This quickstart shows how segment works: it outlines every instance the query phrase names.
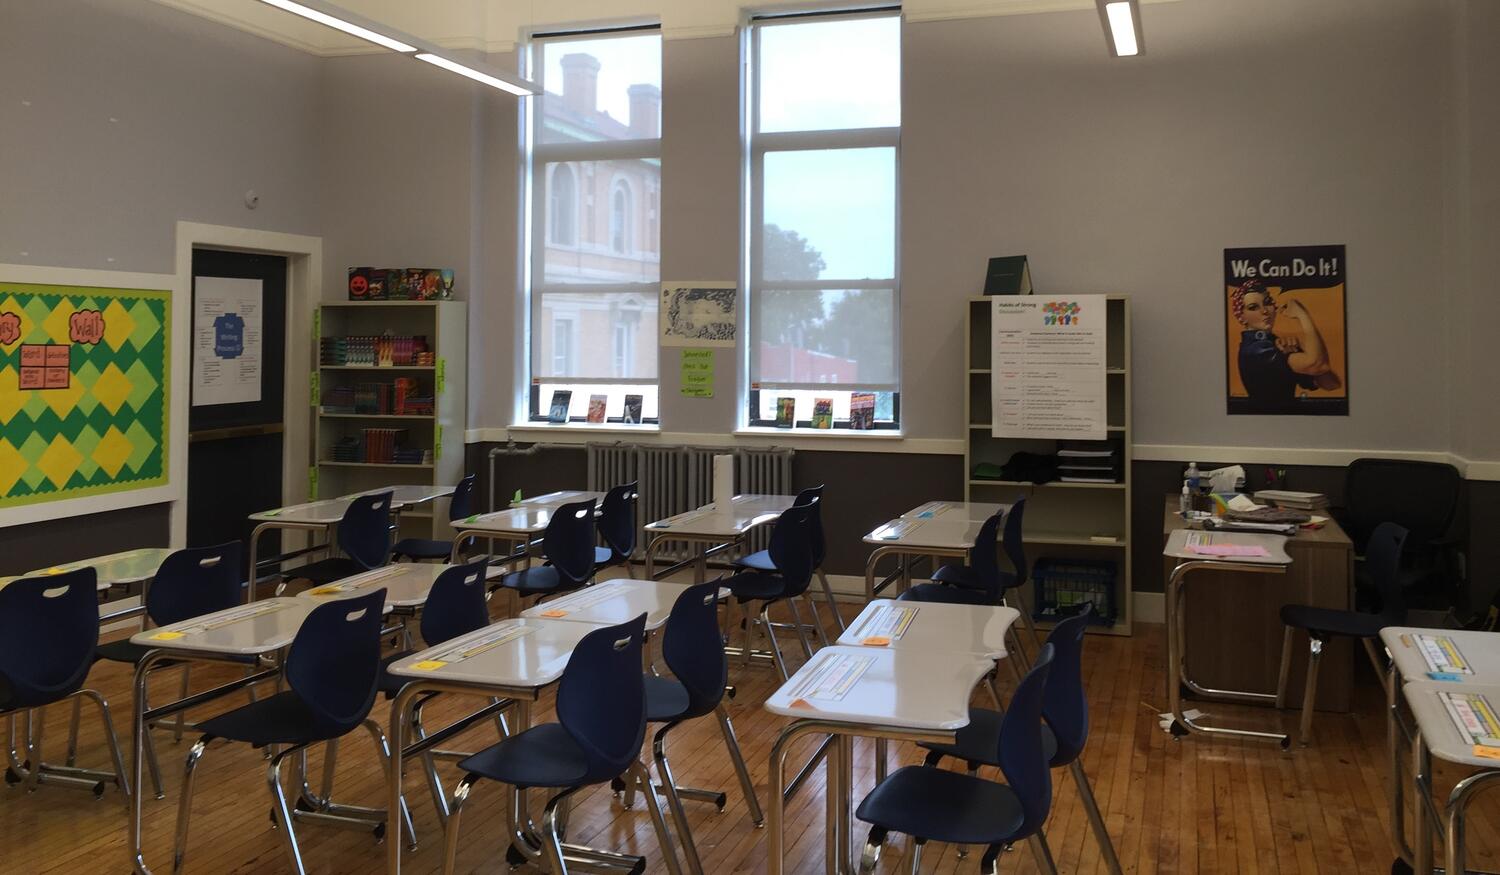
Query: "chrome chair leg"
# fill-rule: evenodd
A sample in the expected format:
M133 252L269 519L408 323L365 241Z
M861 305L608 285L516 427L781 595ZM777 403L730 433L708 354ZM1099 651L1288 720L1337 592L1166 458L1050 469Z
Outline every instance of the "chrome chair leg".
M817 572L819 578L829 607L834 616L835 621L841 633L846 630L846 626L841 614L838 609L836 599L830 583L826 575L820 567Z
M281 780L281 765L288 756L304 750L307 745L293 745L273 755L267 768L267 781L273 798L278 825L283 829L285 844L294 871L299 875L305 875L306 871L301 856L295 833L294 819L288 806Z
M921 861L925 844L924 840L913 839L911 853L911 858L910 871L911 875L915 875L919 874Z
M148 725L145 729L145 737L143 741L146 762L155 792L155 799L164 799L163 783L154 738L150 735L152 727Z
M1121 875L1121 867L1098 805L1080 759L1075 759L1070 765L1071 772L1103 858L1111 875Z
M45 724L45 713L43 705L25 711L25 740L28 770L24 786L28 792L33 792L39 787L42 770L41 750Z
M754 621L749 601L741 602L743 617L743 635L742 663L745 668L750 667L753 642L752 632L754 625Z
M677 723L668 723L655 733L652 744L652 754L678 834L678 841L684 852L689 872L693 875L702 875L703 871L702 865L678 790L665 754L665 736Z
M1276 692L1275 706L1279 709L1285 708L1286 693L1289 681L1290 665L1293 653L1294 641L1294 629L1290 626L1285 626L1284 631Z
M453 875L459 836L460 818L463 806L467 799L473 785L475 776L467 774L458 784L454 792L444 831L444 854L443 871L444 875Z
M210 740L209 736L204 736L192 745L187 755L179 804L173 859L173 873L180 873L183 869L187 845L192 797L197 766L203 755Z
M128 802L131 790L118 740L107 702L100 693L91 689L84 689L75 694L80 697L86 696L93 700L99 709L106 742L110 752L116 778L116 784Z
M378 754L383 765L391 762L391 754L385 733L373 719L366 719L363 724L371 734ZM400 803L403 827L409 839L408 849L413 851L417 850L417 839L412 818L403 793L400 797ZM399 841L399 836L390 838L394 841Z
M632 775L627 780L628 785L638 785L645 798L648 811L651 817L665 865L670 875L681 875L681 869L655 792L652 786L649 773L638 760L627 774Z
M878 827L871 827L858 864L858 875L872 875L878 863L886 836L887 831Z
M1046 875L1058 875L1058 871L1044 832L1039 829L1031 839L1031 845L1039 870Z
M820 645L826 647L830 643L817 606L816 600L812 598L811 593L804 593L802 598L806 600L811 616L811 624L817 634Z
M567 871L562 849L559 828L559 809L565 806L568 798L579 788L569 788L556 795L549 800L544 809L542 827L543 851L548 863L548 870L551 875L566 875Z
M789 676L779 644L776 638L775 631L769 618L770 602L765 602L759 614L760 622L769 641L776 667L784 682L788 680Z
M423 770L438 818L440 827L446 828L449 815L448 800L436 770L436 761L430 750L425 750L422 755ZM421 701L413 707L411 725L413 738L417 741L422 741L427 737L425 729L421 721Z
M179 700L187 698L189 690L191 663L185 661L182 665L182 674L179 685ZM182 741L186 718L186 709L176 714L174 733L174 744Z
M764 816L755 791L753 782L747 768L726 708L721 701L716 708L716 714L724 740L732 762L735 768L753 824L757 828L764 828Z
M806 659L811 660L813 652L807 632L801 617L801 612L797 605L798 599L792 598L786 600L792 619L792 625L804 653Z
M65 765L71 767L76 765L76 761L82 709L82 703L80 699L75 699L73 703Z
M1311 731L1319 668L1324 643L1316 637L1309 637L1309 659L1305 684L1300 727L1300 744L1305 747L1310 744Z

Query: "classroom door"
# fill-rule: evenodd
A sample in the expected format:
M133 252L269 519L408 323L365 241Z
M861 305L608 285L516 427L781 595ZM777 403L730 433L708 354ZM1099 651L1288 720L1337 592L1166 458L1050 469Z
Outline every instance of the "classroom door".
M201 249L193 253L192 350L187 539L191 547L237 540L245 543L248 563L248 539L253 527L247 515L282 505L287 257ZM268 534L261 544L262 557L279 551L277 535Z

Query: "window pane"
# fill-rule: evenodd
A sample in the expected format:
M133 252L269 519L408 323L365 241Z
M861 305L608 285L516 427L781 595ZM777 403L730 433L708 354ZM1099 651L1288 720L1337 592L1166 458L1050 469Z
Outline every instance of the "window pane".
M658 387L654 384L600 384L545 382L538 385L538 409L535 414L545 419L550 411L552 401L557 390L567 390L571 392L568 417L587 421L595 396L602 396L604 401L604 423L622 424L627 395L641 396L641 408L639 414L641 420L654 420L658 418Z
M545 164L536 175L543 215L540 227L534 231L542 235L543 252L540 279L543 284L586 283L658 282L660 260L658 206L659 202L660 160L628 160L584 161Z
M661 93L661 39L659 34L587 39L547 40L541 46L544 95L539 98L541 127L534 140L541 144L586 141L649 139L660 137Z
M820 279L894 279L895 221L895 150L891 147L832 150L771 152L764 154L763 185L763 254L759 277L774 280Z
M760 25L758 58L760 131L765 132L891 127L900 125L900 18L892 17Z
M817 290L759 290L753 295L752 336L757 339L753 349L752 380L757 382L863 384L894 384L897 374L893 355L895 332L895 297L891 289Z
M657 299L651 293L589 292L542 293L540 313L533 336L534 375L540 377L657 379Z

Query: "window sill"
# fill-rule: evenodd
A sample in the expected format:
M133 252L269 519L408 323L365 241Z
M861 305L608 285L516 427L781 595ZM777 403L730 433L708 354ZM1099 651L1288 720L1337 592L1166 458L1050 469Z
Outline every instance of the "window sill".
M824 429L761 427L746 426L735 429L732 434L750 436L778 436L794 438L875 440L904 440L904 433L899 429L875 429L869 430L847 429Z
M585 422L547 423L526 422L508 426L511 432L533 432L537 433L556 432L583 432L603 434L620 434L625 435L649 433L660 433L661 429L659 424L590 423Z

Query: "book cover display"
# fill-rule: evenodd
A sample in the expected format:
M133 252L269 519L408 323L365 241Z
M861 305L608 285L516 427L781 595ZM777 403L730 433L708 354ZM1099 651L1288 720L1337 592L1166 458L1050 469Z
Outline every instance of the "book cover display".
M586 421L590 423L604 423L606 410L607 396L602 394L593 394L590 397Z
M452 298L455 278L453 269L350 267L348 271L348 300L361 301L390 300L447 300Z
M857 430L870 430L874 428L875 403L876 399L874 393L857 393L851 393L849 428Z
M792 428L795 423L795 397L783 396L777 398L777 405L776 428Z
M642 418L643 396L638 394L626 394L624 400L623 424L641 424Z
M829 398L819 398L814 400L814 407L811 419L812 427L816 429L831 429L833 417L832 409L833 401Z
M569 410L571 402L572 390L555 390L552 395L548 419L549 423L566 423L569 419Z

